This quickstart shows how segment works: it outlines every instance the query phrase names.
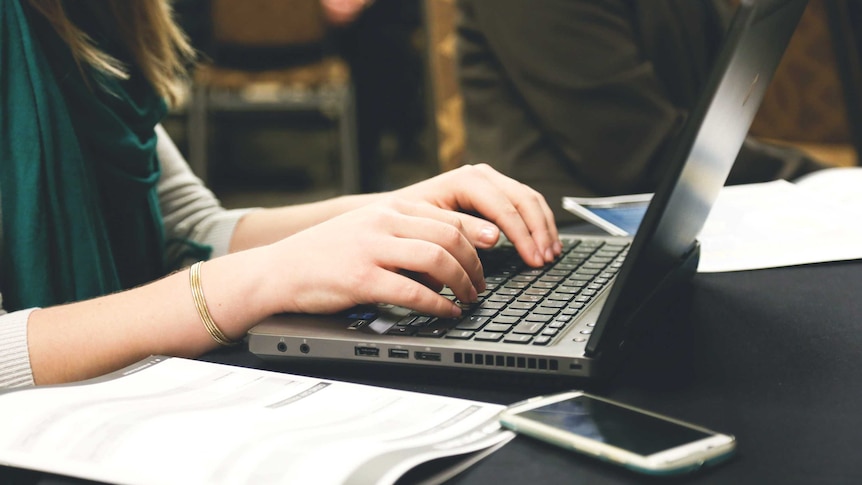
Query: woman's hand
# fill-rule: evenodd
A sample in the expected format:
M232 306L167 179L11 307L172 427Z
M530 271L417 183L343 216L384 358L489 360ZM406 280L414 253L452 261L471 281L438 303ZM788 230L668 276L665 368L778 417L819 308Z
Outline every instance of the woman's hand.
M280 312L331 313L360 304L388 303L443 317L459 316L461 312L457 305L438 293L443 285L449 286L460 301L475 302L485 286L482 268L473 243L474 235L468 235L462 215L424 202L388 197L324 222L264 248L273 277L265 289L275 292L267 296L283 302Z
M425 201L443 209L454 211L465 211L480 215L483 219L459 212L464 234L477 247L484 248L492 246L498 239L500 229L515 246L526 263L536 267L552 261L560 253L562 248L552 212L542 195L525 185L501 174L486 164L464 166L394 192L396 196L409 200Z

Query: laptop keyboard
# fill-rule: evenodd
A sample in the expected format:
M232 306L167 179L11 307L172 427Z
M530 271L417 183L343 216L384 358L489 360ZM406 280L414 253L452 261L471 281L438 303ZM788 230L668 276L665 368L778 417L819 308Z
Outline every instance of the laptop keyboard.
M628 251L628 241L610 242L598 240L568 240L556 261L542 268L531 268L523 262L513 246L507 244L490 251L479 251L486 277L486 291L480 294L478 303L464 307L463 315L456 319L444 319L412 312L400 320L386 332L397 335L537 345L547 345L612 281ZM441 293L457 302L451 291L445 287ZM587 334L593 329L584 329L583 333Z

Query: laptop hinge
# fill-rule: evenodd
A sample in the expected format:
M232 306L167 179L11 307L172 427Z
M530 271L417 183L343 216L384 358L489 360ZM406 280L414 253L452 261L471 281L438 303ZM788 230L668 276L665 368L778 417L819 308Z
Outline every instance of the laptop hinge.
M614 367L628 346L639 338L648 328L647 323L653 321L667 311L669 307L679 300L678 290L691 279L696 272L699 261L700 251L700 244L696 239L692 246L680 259L680 263L654 286L650 292L641 298L639 303L624 314L619 314L621 310L611 308L607 320L623 320L606 323L608 329L619 328L618 332L605 333L602 337L602 341L607 343L598 345L593 351L588 347L585 351L586 356L597 359L601 362L608 360L613 364L609 367Z

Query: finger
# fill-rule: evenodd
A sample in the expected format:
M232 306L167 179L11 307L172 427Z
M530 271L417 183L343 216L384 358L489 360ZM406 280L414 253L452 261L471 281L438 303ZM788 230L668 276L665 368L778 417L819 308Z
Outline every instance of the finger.
M526 185L503 175L486 164L482 164L475 167L481 172L494 184L498 186L506 194L523 218L546 263L552 261L561 251L561 246L553 212L544 197L538 192Z
M506 191L499 185L491 182L482 170L475 167L469 167L465 166L457 170L471 171L467 177L455 177L455 182L462 185L454 190L457 195L457 203L463 208L475 211L497 224L515 246L524 261L533 266L542 266L545 262L544 253L550 243L546 242L544 247L538 246L542 238L533 236L531 227L541 227L547 225L543 211L537 216L534 210L522 215L521 210L527 211L526 207L520 210L513 203ZM532 221L538 217L541 223ZM550 237L546 235L545 240L549 241ZM543 229L536 228L537 233Z
M461 226L463 227L462 232L471 244L476 247L486 249L494 246L499 240L501 232L499 228L494 224L483 218L474 216L470 214L451 211L445 211L451 214L460 221Z
M444 209L430 203L424 202L408 209L410 203L401 199L393 199L394 203L399 204L402 212L429 217L458 227L473 246L485 249L492 247L499 241L500 233L500 228L486 219L461 212L457 212L454 208L450 209Z
M446 318L457 317L461 315L462 311L460 307L449 299L416 281L403 275L389 271L379 271L372 276L365 299L365 303L385 303L408 308L424 313Z
M432 278L426 274L418 273L411 271L403 270L399 273L420 283L438 293L444 289L444 284Z
M475 223L471 223L469 228L464 225L465 220L470 222L464 214L442 209L427 203L410 203L402 201L392 201L407 219L399 220L392 233L397 237L417 239L433 242L449 251L467 273L475 289L479 292L484 291L485 287L484 274L482 266L475 249L473 239L468 235Z
M430 279L440 282L449 287L458 299L465 302L477 302L479 292L462 265L451 252L440 245L426 240L410 238L404 238L389 247L384 256L379 259L381 266L394 272L404 270L428 275Z

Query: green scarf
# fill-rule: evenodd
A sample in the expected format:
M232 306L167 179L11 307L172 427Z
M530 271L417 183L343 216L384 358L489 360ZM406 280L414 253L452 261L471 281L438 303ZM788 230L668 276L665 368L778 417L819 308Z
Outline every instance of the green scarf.
M132 65L128 82L111 78L86 68L86 82L69 50L47 22L23 0L0 0L0 200L2 212L2 257L0 261L0 288L6 310L58 304L103 295L156 279L165 273L163 226L155 187L160 174L154 127L167 111L164 102ZM130 58L111 41L111 33L85 28L100 48L120 59Z

